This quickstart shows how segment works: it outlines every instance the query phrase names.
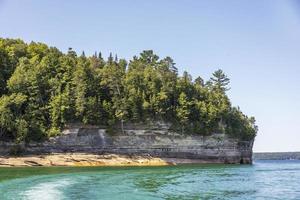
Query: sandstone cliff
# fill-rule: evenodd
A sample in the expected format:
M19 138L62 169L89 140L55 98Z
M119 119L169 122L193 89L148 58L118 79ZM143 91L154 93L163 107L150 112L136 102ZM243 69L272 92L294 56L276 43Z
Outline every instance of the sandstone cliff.
M253 141L241 141L231 138L224 134L213 134L209 136L192 135L185 135L168 131L168 127L161 126L150 129L136 126L132 127L126 127L124 132L119 130L114 133L109 133L105 129L98 127L87 127L73 126L63 131L62 135L51 139L42 143L31 143L24 145L22 150L27 154L35 155L53 153L81 153L102 154L106 153L124 155L137 155L164 158L171 162L186 163L194 162L205 163L233 163L248 164L252 163L252 151ZM15 146L10 143L2 143L0 146L0 155L8 154Z

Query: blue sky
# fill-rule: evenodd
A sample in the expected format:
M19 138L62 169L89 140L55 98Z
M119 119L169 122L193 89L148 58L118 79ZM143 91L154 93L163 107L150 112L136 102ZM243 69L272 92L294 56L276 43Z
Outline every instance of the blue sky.
M215 0L210 1L184 0L163 0L140 1L136 0L102 1L51 0L46 1L34 0L19 1L15 0L0 0L0 37L21 38L28 42L33 41L44 42L51 46L55 46L65 52L70 46L80 54L83 49L87 55L99 50L106 56L111 52L128 59L146 49L152 49L161 57L170 56L174 59L180 72L187 70L194 77L199 75L208 80L211 73L219 68L223 69L231 79L231 90L228 94L232 100L233 105L238 105L246 114L256 116L259 132L255 142L254 151L300 151L300 1L294 0L275 0L229 1Z

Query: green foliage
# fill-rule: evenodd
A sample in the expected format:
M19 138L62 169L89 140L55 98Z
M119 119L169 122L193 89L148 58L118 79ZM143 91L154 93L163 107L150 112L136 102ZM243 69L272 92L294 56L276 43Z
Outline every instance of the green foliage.
M28 124L26 120L24 118L24 107L26 103L27 99L27 96L20 94L12 94L9 96L2 96L0 99L0 136L2 137L11 138L15 138L17 142L25 141L24 140L28 133Z
M248 118L238 109L232 107L229 99L226 94L228 89L229 80L222 70L217 70L206 84L200 76L193 80L190 74L184 72L182 76L178 76L178 71L173 60L169 57L161 59L151 50L143 51L139 56L135 56L128 62L110 54L107 60L103 59L101 53L89 57L83 52L81 56L77 56L76 52L71 49L65 54L54 48L41 43L32 42L27 44L20 40L0 39L0 139L9 139L14 140L18 143L42 139L58 135L67 123L79 123L101 125L109 127L119 124L123 127L123 122L145 122L157 120L161 120L172 123L175 128L183 133L195 133L203 135L219 132L245 140L253 139L257 131L254 118Z
M255 119L252 117L250 117L250 118L243 114L239 109L234 107L235 108L232 108L228 114L227 120L227 124L226 133L234 137L240 138L243 140L248 140L253 139L256 135L258 128L255 124Z

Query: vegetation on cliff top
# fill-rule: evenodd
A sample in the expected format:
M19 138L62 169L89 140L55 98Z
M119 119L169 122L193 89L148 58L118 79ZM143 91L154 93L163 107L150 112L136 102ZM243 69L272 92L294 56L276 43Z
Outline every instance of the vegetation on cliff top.
M0 138L11 139L17 142L42 139L59 134L67 123L78 122L89 124L112 126L117 123L121 125L125 122L144 122L158 120L170 122L173 128L184 133L192 133L206 135L216 132L223 132L231 136L246 140L253 139L257 131L254 118L245 116L239 109L232 106L226 92L228 88L229 80L222 70L215 71L210 80L206 82L200 77L193 79L186 71L179 77L174 61L169 57L161 59L150 50L142 52L139 56L135 56L129 62L110 55L106 60L102 58L101 53L88 57L83 53L79 56L70 48L66 54L53 47L49 47L45 44L32 42L28 45L21 40L7 39L0 39Z

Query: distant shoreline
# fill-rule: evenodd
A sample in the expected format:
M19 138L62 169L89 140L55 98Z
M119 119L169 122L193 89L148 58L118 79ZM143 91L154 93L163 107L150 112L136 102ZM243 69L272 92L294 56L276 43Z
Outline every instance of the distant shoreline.
M254 160L292 160L292 159L296 160L300 160L300 152L254 152L253 155Z

